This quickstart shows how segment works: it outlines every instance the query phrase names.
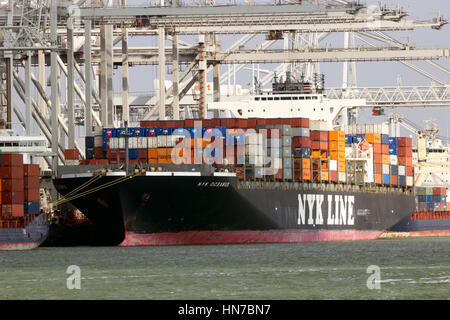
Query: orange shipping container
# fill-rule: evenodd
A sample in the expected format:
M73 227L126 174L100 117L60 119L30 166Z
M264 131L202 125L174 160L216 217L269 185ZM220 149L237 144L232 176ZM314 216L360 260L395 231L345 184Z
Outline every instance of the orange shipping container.
M382 144L381 147L381 152L382 154L386 154L389 155L389 145L385 144Z
M377 144L373 144L373 150L374 154L381 154L382 152L381 144L375 143Z
M382 154L381 156L382 158L381 163L384 164L390 164L390 159L389 154Z
M338 172L346 172L346 164L345 160L343 161L338 161Z
M382 184L382 174L375 174L375 183L378 184Z
M332 151L343 151L345 155L345 141L329 141L329 150Z
M345 144L345 132L343 131L339 131L335 130L337 131L329 131L329 140L332 141L343 141Z
M148 159L157 159L158 157L158 155L157 148L149 148L148 151Z
M343 151L331 151L330 154L330 160L345 160L345 150Z
M373 158L374 163L381 164L382 162L382 155L380 154L374 153Z
M365 135L366 141L367 141L372 144L381 144L381 134L373 133L366 133Z

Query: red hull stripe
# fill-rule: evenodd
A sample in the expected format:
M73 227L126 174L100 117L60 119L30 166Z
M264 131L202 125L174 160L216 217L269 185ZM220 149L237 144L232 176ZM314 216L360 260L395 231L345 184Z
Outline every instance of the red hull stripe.
M127 232L125 239L119 246L140 246L163 245L194 245L217 244L240 244L263 243L291 243L300 242L333 241L368 240L373 240L378 238L384 232L375 230L267 230L263 231L243 230L237 231L190 231L174 233L162 233L144 234Z
M35 248L39 246L40 242L0 242L0 250L27 250Z

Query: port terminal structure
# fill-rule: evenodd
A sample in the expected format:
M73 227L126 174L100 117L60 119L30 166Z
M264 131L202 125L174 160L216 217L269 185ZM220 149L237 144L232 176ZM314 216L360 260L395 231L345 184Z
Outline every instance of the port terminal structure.
M206 118L208 98L216 102L229 96L221 90L221 85L236 92L236 72L252 71L252 89L265 86L272 81L274 72L281 74L289 69L308 78L320 72L320 62L343 63L342 87L325 89L328 97L366 99L365 107L376 108L393 107L446 106L450 104L449 84L415 65L414 61L425 61L437 70L450 72L436 61L450 57L450 48L423 48L396 40L385 32L430 28L432 33L444 28L448 21L439 15L428 21L413 20L401 9L381 5L377 8L367 7L357 2L334 0L289 1L262 3L205 1L201 2L161 1L127 5L126 1L77 0L72 1L36 0L9 0L0 4L0 69L2 76L0 83L0 125L5 128L12 128L15 121L20 123L20 129L27 135L39 134L46 137L52 152L44 158L44 165L55 171L58 165L65 163L64 149L78 149L81 157L85 158L84 150L75 137L76 126L81 126L86 136L93 136L94 127L118 127L141 120L154 119L179 119L190 113ZM357 87L356 62L397 61L430 79L434 84L430 86L361 88ZM136 95L129 91L129 68L143 65L155 65L158 70L153 92ZM130 37L151 37L157 40L157 46L133 47L128 45ZM320 45L328 36L335 33L343 34L344 42L332 47ZM121 80L120 96L114 95L113 70L121 67ZM233 44L223 49L219 37L233 36ZM211 97L208 96L207 75L212 72L213 81ZM259 69L260 64L277 64L272 70ZM182 38L184 36L197 39L193 43ZM262 35L266 35L265 40L255 43ZM171 78L167 77L166 68L170 68ZM227 72L221 72L222 65L227 67ZM281 43L283 48L273 48Z

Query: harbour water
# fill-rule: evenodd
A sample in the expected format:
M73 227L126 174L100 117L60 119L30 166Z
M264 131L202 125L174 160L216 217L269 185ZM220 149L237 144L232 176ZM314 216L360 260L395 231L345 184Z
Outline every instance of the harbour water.
M0 251L0 299L163 299L331 299L450 299L450 237L437 238L418 238L366 241L280 244L141 247L97 247L41 248L29 251ZM72 270L78 270L80 282L76 282L77 273ZM74 266L67 273L69 266Z

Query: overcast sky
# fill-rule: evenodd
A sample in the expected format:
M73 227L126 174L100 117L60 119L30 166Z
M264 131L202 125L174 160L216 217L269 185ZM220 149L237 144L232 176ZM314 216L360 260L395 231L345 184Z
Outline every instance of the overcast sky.
M359 87L376 86L374 87L395 86L400 81L403 86L431 85L431 80L398 62L366 62L357 64L357 79ZM450 0L414 0L380 1L360 1L368 6L375 6L379 3L394 7L398 5L410 14L406 19L429 20L437 16L438 12L443 16L450 19ZM420 28L413 31L387 32L390 36L401 42L409 42L420 48L450 48L450 25L446 25L440 31L429 28ZM423 119L432 119L436 120L442 135L448 135L448 129L450 125L450 110L446 108L401 108L394 110L386 108L386 115L393 111L405 115L420 126L424 125ZM142 66L132 68L130 79L130 92L153 92L153 81L157 76L157 67ZM321 70L325 75L327 87L342 86L342 63L322 63ZM450 74L441 71L421 61L413 61L412 63L445 82L450 83ZM329 44L334 48L343 47L343 33L337 33L327 37L321 45ZM387 120L387 116L373 117L368 109L360 113L360 121L366 123L379 123ZM146 44L152 46L157 46L157 37L144 39L140 38L130 39L130 46ZM241 71L237 77L237 83L246 88L251 81L251 71ZM222 45L222 50L227 48L243 35L227 36L220 35L219 39ZM250 49L264 41L264 35L259 35L245 46ZM117 69L114 84L116 93L121 91L120 69ZM450 70L450 59L442 59L436 62ZM182 37L182 39L194 44L193 37ZM281 48L284 41L280 41L273 48ZM270 68L274 65L261 65L261 68ZM228 66L222 66L221 72L225 72ZM142 1L136 0L134 3L143 3ZM170 40L165 45L171 46ZM208 81L212 81L210 74ZM168 74L166 79L171 79Z

